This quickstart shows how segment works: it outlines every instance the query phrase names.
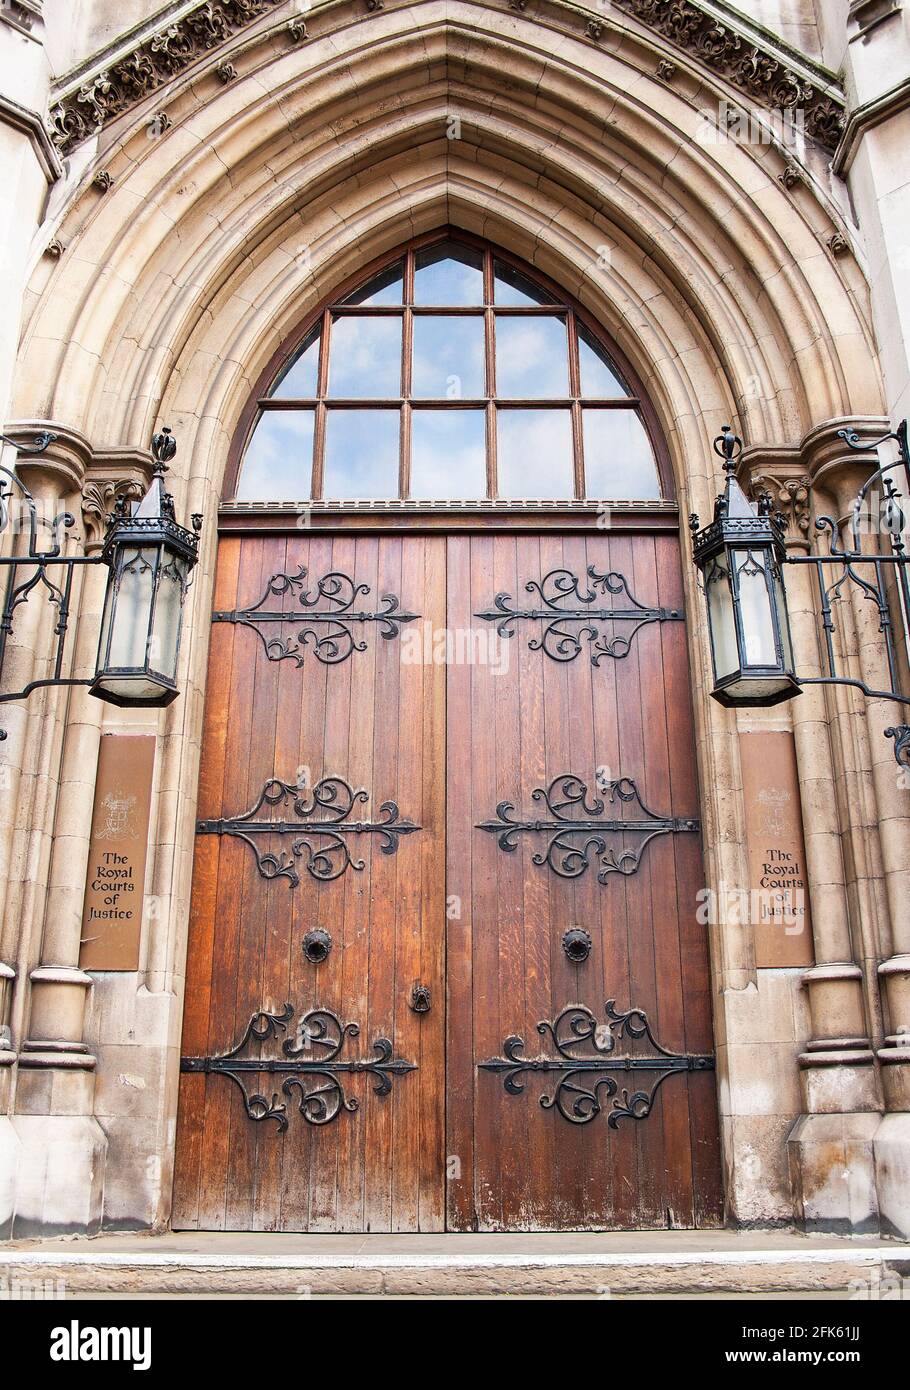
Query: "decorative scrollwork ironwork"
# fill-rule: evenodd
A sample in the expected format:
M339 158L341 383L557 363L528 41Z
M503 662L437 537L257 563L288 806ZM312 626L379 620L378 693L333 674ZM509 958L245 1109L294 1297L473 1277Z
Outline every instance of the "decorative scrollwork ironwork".
M397 803L391 800L381 803L379 820L348 820L355 805L369 800L369 793L362 789L355 791L342 777L328 776L319 781L310 792L274 777L266 782L255 803L246 811L234 817L198 821L197 833L235 836L246 842L254 851L259 873L266 879L287 878L292 888L301 882L295 860L302 860L307 873L319 881L330 881L338 878L349 868L359 871L364 868L365 860L353 858L345 837L353 835L378 835L380 852L390 856L397 852L399 836L417 832L422 828L408 819L401 819ZM288 851L262 853L252 837L258 835L295 836ZM290 802L295 820L255 819L262 807L285 807Z
M572 1124L587 1124L606 1110L609 1128L616 1129L623 1118L643 1120L651 1113L657 1091L671 1073L714 1070L715 1061L712 1054L674 1053L660 1045L653 1036L646 1013L637 1007L620 1013L612 999L605 1003L605 1022L599 1022L591 1010L582 1005L568 1005L553 1021L543 1020L536 1025L539 1035L550 1038L557 1056L523 1057L524 1040L515 1034L504 1039L502 1056L478 1063L480 1069L504 1074L504 1088L510 1095L521 1095L525 1088L524 1075L532 1072L561 1073L554 1091L540 1096L540 1107L554 1110ZM646 1090L620 1086L615 1074L656 1073L658 1079ZM624 1037L634 1041L644 1038L652 1049L651 1053L618 1055L615 1047Z
M598 863L597 880L603 884L613 872L628 876L637 871L647 845L658 836L670 833L699 831L699 820L657 815L644 805L634 780L624 777L604 784L601 790L608 803L633 804L644 814L636 819L604 818L606 803L602 796L589 800L588 786L575 774L560 774L545 788L535 788L531 799L543 803L549 815L547 819L532 818L516 819L514 802L502 801L496 807L496 819L479 823L475 828L497 835L499 847L506 852L516 852L520 834L544 834L550 837L546 849L533 854L532 861L536 866L546 865L561 878L578 878L589 868L594 857ZM621 836L637 833L646 837L633 849L621 848L608 842L608 836Z
M419 615L398 610L399 598L391 594L382 594L378 611L354 610L357 599L372 592L368 584L358 583L341 571L331 571L322 576L311 590L305 587L308 574L307 568L301 565L295 574L276 573L270 577L265 592L256 603L245 609L212 612L212 621L234 623L251 628L258 635L269 661L293 660L298 669L303 665L305 650L310 646L316 658L325 665L342 663L354 653L367 650L367 642L356 638L350 624L375 624L382 638L389 640L399 636L401 625L414 621ZM259 624L281 624L298 626L297 637L267 636ZM302 611L263 608L270 598L282 598L289 593Z
M589 642L592 666L597 667L604 658L623 659L629 654L634 639L641 627L654 622L682 620L682 610L646 606L632 595L626 577L617 571L601 572L591 565L587 569L588 586L569 569L553 569L541 580L526 581L525 591L538 597L541 606L524 609L512 607L512 596L504 591L495 596L492 607L473 616L495 624L499 637L509 638L515 635L517 622L545 622L543 634L528 643L531 650L540 650L556 662L574 661L582 650L585 638ZM607 594L624 595L631 607L593 608L597 598ZM597 624L633 623L631 631L604 633Z
M293 1036L284 1039L281 1058L241 1058L239 1054L251 1043L269 1041L286 1032L296 1009L288 1002L281 1013L262 1011L253 1015L240 1041L228 1053L211 1057L189 1056L181 1058L181 1071L186 1073L221 1074L239 1087L247 1115L252 1121L274 1120L281 1135L288 1129L287 1107L275 1091L270 1098L262 1093L249 1094L242 1078L246 1074L284 1075L281 1091L287 1100L295 1099L299 1113L309 1125L322 1126L332 1122L342 1111L353 1112L359 1108L359 1100L346 1094L340 1077L346 1074L367 1074L374 1079L373 1093L382 1096L391 1093L393 1077L418 1069L416 1064L394 1057L392 1042L384 1036L377 1037L372 1044L373 1056L339 1060L348 1038L358 1038L361 1029L357 1023L345 1023L331 1010L317 1007L300 1017Z

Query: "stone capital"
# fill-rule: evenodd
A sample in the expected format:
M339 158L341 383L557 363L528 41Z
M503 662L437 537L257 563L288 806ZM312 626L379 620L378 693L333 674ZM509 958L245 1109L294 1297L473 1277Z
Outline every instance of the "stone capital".
M103 541L109 515L119 500L138 501L146 491L151 477L152 459L148 451L124 448L99 449L95 454L93 462L87 471L82 489L81 507L85 533L85 548L89 552L99 549Z
M754 502L764 492L771 496L774 510L783 515L787 547L808 550L810 543L810 480L802 460L801 451L794 446L786 445L751 446L744 451L739 471L740 479Z
M825 421L808 432L802 441L801 453L804 470L809 477L816 513L833 509L839 522L849 515L856 495L864 483L878 467L878 457L872 445L891 431L891 424L886 416L853 416ZM840 431L851 431L870 446L868 454L855 451L840 435Z
M36 496L54 494L60 497L67 497L81 492L86 471L92 460L92 448L90 442L80 431L58 422L39 420L22 420L9 423L4 432L14 443L29 446L34 445L42 434L48 433L57 437L37 458L21 454L16 463L16 471L25 485Z

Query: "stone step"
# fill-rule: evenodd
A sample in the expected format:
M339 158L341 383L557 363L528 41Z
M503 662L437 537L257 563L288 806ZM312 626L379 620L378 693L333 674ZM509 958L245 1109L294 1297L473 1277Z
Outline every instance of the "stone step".
M397 1296L641 1296L651 1294L819 1294L857 1298L910 1297L910 1245L770 1233L701 1232L541 1235L333 1236L198 1234L141 1235L13 1243L0 1247L0 1290L58 1289L68 1294L170 1295Z

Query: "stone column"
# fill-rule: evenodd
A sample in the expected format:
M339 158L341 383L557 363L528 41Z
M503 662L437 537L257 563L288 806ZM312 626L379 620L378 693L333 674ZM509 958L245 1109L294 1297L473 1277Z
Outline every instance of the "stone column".
M4 71L4 89L0 94L0 178L5 194L0 223L0 430L6 420L22 314L22 300L34 235L40 222L48 190L62 175L62 165L46 133L42 118L50 77L44 50L43 0L9 0L0 6L0 62ZM20 838L24 820L16 821L22 737L0 743L0 903L5 904L6 927L0 919L0 1238L9 1233L18 1143L7 1114L12 1096L15 1051L11 1043L16 965L23 928L5 890L14 840ZM0 706L0 728L22 734L27 720L10 705ZM0 462L14 468L16 454L0 445ZM11 552L16 537L0 537L6 554ZM0 584L5 587L6 574L2 574Z
M862 734L869 777L870 858L874 857L881 885L876 906L874 951L870 964L880 983L878 1005L882 1022L876 1042L886 1114L876 1132L874 1143L877 1188L884 1230L905 1236L910 1233L910 909L910 805L907 773L895 762L893 743L884 732L895 724L910 723L910 708L882 698L864 698ZM870 689L889 690L891 677L877 621L869 622L870 602L852 584L850 593L856 636L854 649L855 673ZM852 456L829 465L825 481L836 503L843 545L853 545L850 524L857 479ZM883 548L884 532L859 538L864 550L875 553ZM868 518L878 524L878 497L873 499ZM863 471L866 477L879 461L871 454ZM890 615L897 628L901 621L896 603Z
M95 1059L84 1040L85 1009L92 978L79 968L81 927L98 750L105 705L77 686L69 695L54 823L40 961L29 973L31 992L27 1034L20 1053L14 1124L20 1147L13 1234L20 1237L32 1231L96 1231L100 1226L107 1140L93 1112ZM78 621L73 635L72 670L89 674L94 667L107 575L105 566L91 566L78 571L82 581L78 598ZM137 478L118 481L96 477L93 469L79 499L88 537L86 551L98 551L105 519L119 493L134 498L143 490Z
M16 1042L21 1036L28 986L28 968L38 952L57 783L65 694L58 689L39 688L26 699L2 705L0 719L8 737L0 745L4 786L0 865L3 911L0 921L0 951L6 983L2 1024L8 1031L11 1045L0 1048L0 1077L5 1113L14 1105ZM37 521L35 550L47 550L53 543L52 519L77 505L88 451L87 442L75 432L56 426L57 442L36 459L21 455L15 471L33 496ZM59 611L41 583L16 610L6 652L3 676L5 690L20 691L31 681L49 676ZM11 1121L6 1120L0 1140L0 1228L10 1227L16 1168L22 1172L21 1144ZM12 513L12 552L27 556L31 537L29 508L19 502ZM8 428L12 437L26 445L33 443L37 435L52 427L44 422L23 422ZM27 560L17 572L17 582L26 581L39 572ZM74 539L58 531L64 551L74 549ZM62 569L47 572L52 583L61 579ZM78 606L78 584L74 593L74 606Z
M862 1231L879 1227L872 1142L882 1109L876 1073L868 989L875 995L874 958L870 965L860 919L851 924L849 872L844 860L844 839L851 840L850 789L855 780L855 761L840 745L841 717L856 698L834 688L808 684L790 706L800 780L815 962L802 976L810 1010L811 1034L799 1061L805 1111L789 1135L788 1147L796 1210L806 1229ZM809 553L815 536L809 504L810 471L837 441L838 427L868 426L869 422L836 421L810 434L803 448L775 461L774 472L752 467L753 489L765 486L789 521L788 546L794 555ZM797 673L811 678L824 674L816 572L813 566L794 564L785 571ZM832 719L829 712L840 707L841 714Z

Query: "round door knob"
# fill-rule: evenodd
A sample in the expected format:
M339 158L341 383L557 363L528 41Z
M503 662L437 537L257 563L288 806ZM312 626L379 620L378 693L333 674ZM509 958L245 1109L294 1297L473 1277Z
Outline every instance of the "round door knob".
M332 939L329 933L321 928L315 928L308 931L303 939L302 948L306 959L313 964L323 963L327 958L332 948Z
M584 930L580 928L571 928L564 935L562 940L563 948L568 959L577 964L583 963L588 957L592 948L592 941L590 935Z

